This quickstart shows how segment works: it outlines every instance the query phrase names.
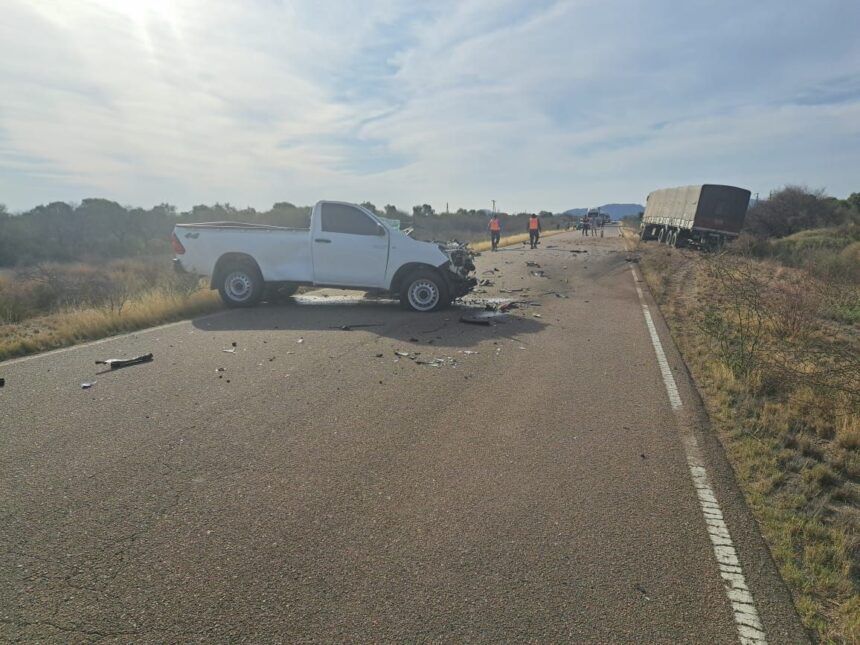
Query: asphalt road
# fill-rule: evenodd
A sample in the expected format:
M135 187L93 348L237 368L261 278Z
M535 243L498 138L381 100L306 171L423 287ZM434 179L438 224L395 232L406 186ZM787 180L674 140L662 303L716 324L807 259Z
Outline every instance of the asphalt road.
M596 642L734 643L740 638L684 453L684 432L696 436L769 643L807 642L791 603L706 420L655 307L652 311L685 407L682 414L671 408L621 240L608 228L606 238L582 238L578 232L545 239L540 249L508 248L478 257L478 275L494 282L473 297L537 303L493 319L490 327L467 325L458 319L484 309L479 301L430 315L402 311L395 303L320 291L289 305L233 311L0 365L0 521L0 640L28 642ZM94 360L154 352L153 363L100 374Z

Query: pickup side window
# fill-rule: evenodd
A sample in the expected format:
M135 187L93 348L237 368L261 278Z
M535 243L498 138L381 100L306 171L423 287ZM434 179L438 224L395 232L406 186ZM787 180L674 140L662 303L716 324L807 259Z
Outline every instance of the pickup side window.
M324 203L321 208L321 229L325 232L330 232L373 236L378 235L378 226L376 222L359 210L349 205L329 203Z

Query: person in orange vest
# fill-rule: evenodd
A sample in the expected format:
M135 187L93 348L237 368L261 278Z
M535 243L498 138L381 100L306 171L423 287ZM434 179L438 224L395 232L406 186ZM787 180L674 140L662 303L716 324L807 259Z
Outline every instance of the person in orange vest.
M496 252L500 240L501 226L497 215L493 213L489 222L489 228L491 239L491 250Z
M541 229L540 221L536 214L532 214L528 221L528 231L530 239L530 248L533 249L537 248Z

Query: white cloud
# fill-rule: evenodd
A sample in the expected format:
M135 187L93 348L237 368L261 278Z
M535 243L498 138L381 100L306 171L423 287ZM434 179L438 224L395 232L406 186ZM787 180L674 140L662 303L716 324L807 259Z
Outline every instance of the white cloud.
M853 184L860 159L860 81L856 70L860 50L851 28L860 18L856 2L830 0L820 3L728 3L546 2L471 0L424 3L391 0L340 2L105 0L73 3L11 1L0 29L0 201L20 209L50 200L102 196L142 205L168 201L184 206L221 201L265 207L280 199L306 204L321 198L370 199L379 203L484 206L494 197L507 209L556 209L613 201L641 200L654 187L704 181L725 181L763 192L788 181L827 187L840 196L860 188Z

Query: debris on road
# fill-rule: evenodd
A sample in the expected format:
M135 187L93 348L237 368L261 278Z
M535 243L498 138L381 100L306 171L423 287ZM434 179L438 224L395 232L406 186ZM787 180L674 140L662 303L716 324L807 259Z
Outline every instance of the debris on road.
M526 263L525 263L527 267L531 267L540 268L540 266L537 262L531 261L526 261Z
M627 257L626 256L625 261L629 263L637 263L641 260L639 259L641 258L633 256L631 257Z
M478 351L470 350L464 350L460 353L462 353L466 355L472 355L480 353Z
M490 286L494 286L494 282L492 280L486 279L481 279L478 284L483 287Z
M0 388L4 387L5 385L5 378L0 378Z
M81 388L84 389L89 389L93 387L97 382L98 381L94 381L92 382L85 382L81 383Z
M226 371L226 368L222 367L219 367L214 371L218 372L222 372Z
M226 348L228 349L223 349L222 352L227 353L234 353L236 352L235 348Z
M527 290L526 288L511 288L509 289L500 289L499 291L503 293L518 293Z
M94 364L101 365L106 365L112 370L140 364L150 362L153 360L153 353L149 353L128 359L116 359L96 360Z
M549 278L548 277L543 270L540 270L536 271L532 271L531 274L537 277L545 278Z
M406 357L411 358L411 354L409 352L397 351L395 349L394 354L397 356L402 357Z
M542 317L541 314L535 313L533 314L532 314L534 318L540 318Z
M459 318L460 322L467 324L486 326L491 326L491 322L488 318L470 317L463 316Z
M482 275L494 275L494 270L488 270L482 272Z
M588 251L586 250L577 249L573 249L569 251L571 252L570 253L578 254L579 253L588 253Z
M338 326L330 326L329 329L337 329L345 331L352 331L352 329L384 326L384 323L358 323L356 324L350 324Z
M297 341L298 344L302 344L304 341L304 340L301 336Z

